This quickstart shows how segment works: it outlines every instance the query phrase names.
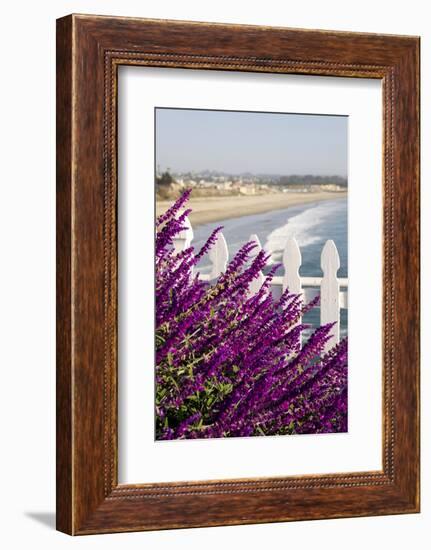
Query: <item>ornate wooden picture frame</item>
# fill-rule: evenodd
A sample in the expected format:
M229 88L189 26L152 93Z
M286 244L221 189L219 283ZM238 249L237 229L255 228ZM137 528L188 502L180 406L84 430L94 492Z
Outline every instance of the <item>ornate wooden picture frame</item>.
M415 37L124 18L72 15L57 20L57 529L69 534L83 534L391 514L419 512L419 38ZM118 483L117 346L117 78L119 65L182 68L381 79L383 90L383 355L383 410L382 471L278 477L124 485Z

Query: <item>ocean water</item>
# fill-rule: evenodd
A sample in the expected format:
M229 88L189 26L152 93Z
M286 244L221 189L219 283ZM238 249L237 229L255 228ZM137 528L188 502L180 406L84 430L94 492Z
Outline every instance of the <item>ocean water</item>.
M280 262L285 244L288 238L295 237L301 249L302 263L299 273L303 276L322 276L320 264L320 257L323 246L328 239L332 239L336 244L340 258L340 268L338 272L338 277L348 277L348 224L347 199L343 198L287 208L254 215L232 218L213 223L201 225L193 228L194 233L193 244L197 252L203 245L211 232L218 225L223 225L223 233L227 242L230 260L252 234L257 234L264 249L271 253L271 262ZM314 327L319 325L320 310L316 308L303 319ZM343 336L347 333L347 310L341 310L340 329ZM208 260L206 257L198 267L203 273L209 269ZM282 267L276 274L283 275Z

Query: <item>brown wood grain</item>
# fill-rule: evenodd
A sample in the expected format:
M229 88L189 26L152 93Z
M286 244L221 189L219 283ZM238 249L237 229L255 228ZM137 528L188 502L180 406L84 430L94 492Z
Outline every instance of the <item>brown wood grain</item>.
M56 436L57 440L56 455L57 472L56 481L56 489L57 529L69 533L73 532L72 521L73 508L72 483L72 390L72 327L71 323L72 309L71 267L72 257L71 243L72 227L71 179L72 159L72 133L71 116L72 94L72 41L71 26L66 18L57 22L57 86L56 90L57 110L56 144L57 150L56 175L57 184L56 199L56 259L57 263L56 294L56 332L57 352L56 361L57 365L56 380Z
M419 38L413 37L216 24L72 15L57 21L57 529L72 534L157 529L417 512L419 508L419 89ZM383 193L384 197L383 334L383 365L376 365L383 373L383 471L289 477L132 485L118 485L117 468L117 242L116 230L117 170L117 67L122 64L131 65L295 74L307 74L381 79L383 84L384 124Z

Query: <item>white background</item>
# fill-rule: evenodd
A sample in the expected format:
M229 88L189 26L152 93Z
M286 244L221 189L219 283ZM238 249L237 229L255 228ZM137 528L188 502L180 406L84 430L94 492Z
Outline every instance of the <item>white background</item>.
M37 3L17 1L4 4L2 14L2 75L0 123L2 142L0 217L1 252L0 319L2 380L0 402L1 436L1 543L4 548L115 548L188 549L285 547L306 549L325 548L349 550L372 547L425 549L431 521L430 432L431 399L429 395L431 378L429 367L431 360L429 338L423 338L422 461L422 515L351 519L162 532L96 536L73 539L54 531L54 477L55 315L54 300L55 200L55 18L71 12L96 13L360 31L413 34L422 36L422 181L423 303L422 324L424 336L431 332L430 286L424 282L431 280L431 218L427 214L431 208L430 165L425 153L431 150L431 79L431 36L427 3L419 0L345 3L337 0L310 0L306 3L268 0L264 3L223 0L213 3L198 1L77 0Z
M119 420L119 480L123 483L217 479L381 470L381 408L381 343L382 190L381 185L382 163L382 90L380 81L345 78L251 74L135 67L121 67L119 75ZM257 437L172 441L154 442L154 348L153 344L154 324L153 234L154 224L149 207L154 201L154 154L154 106L224 109L308 113L348 115L349 225L349 433L284 437ZM362 401L367 395L367 407Z

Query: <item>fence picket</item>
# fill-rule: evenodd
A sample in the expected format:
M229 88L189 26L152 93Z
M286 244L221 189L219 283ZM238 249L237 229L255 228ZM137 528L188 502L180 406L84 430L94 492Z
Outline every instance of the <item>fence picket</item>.
M265 279L264 275L260 270L258 277L252 281L249 287L249 295L252 296L257 293L260 289ZM250 255L251 261L255 258L262 249L262 246L258 237L256 234L252 234L247 241L253 241L258 245L251 251Z
M174 248L177 253L184 250L190 246L194 236L193 230L192 226L188 217L186 216L182 225L186 228L180 232L173 240Z
M324 245L321 256L321 267L323 272L323 276L320 287L321 291L320 306L320 310L321 314L320 319L321 325L334 322L336 323L331 330L333 337L327 344L326 348L329 349L335 344L339 342L340 336L339 326L340 314L339 282L337 278L337 272L340 267L340 261L338 251L333 240L328 240Z
M219 233L217 240L214 245L209 252L209 258L211 262L212 267L209 276L210 280L214 279L220 276L226 269L229 256L227 244L223 233Z
M283 292L287 287L291 293L300 294L302 289L301 280L299 273L299 269L301 265L302 261L301 253L297 242L295 238L289 238L284 249L282 262L285 270L285 273L283 279Z
M282 260L285 272L283 279L283 284L282 288L283 292L288 288L290 293L298 294L302 294L302 285L301 278L299 274L299 269L302 262L302 256L297 242L295 238L289 238L286 243ZM302 336L298 336L298 344L301 345ZM302 316L298 318L297 324L301 324Z

